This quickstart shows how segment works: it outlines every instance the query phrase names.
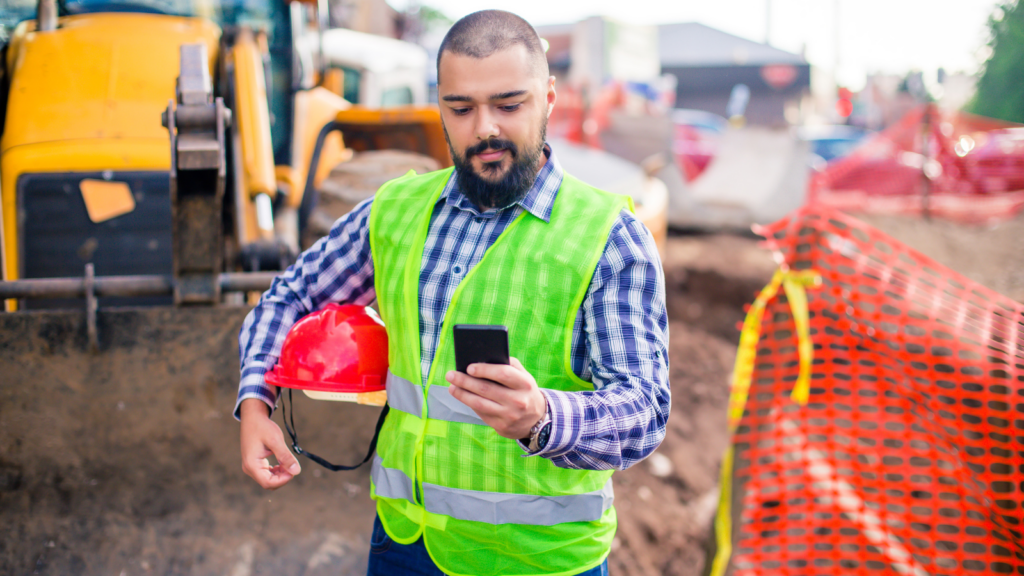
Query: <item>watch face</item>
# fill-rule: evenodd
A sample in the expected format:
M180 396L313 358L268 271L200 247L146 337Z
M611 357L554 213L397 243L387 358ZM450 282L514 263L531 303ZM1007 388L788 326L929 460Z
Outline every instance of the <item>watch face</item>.
M549 422L542 427L538 434L537 440L538 450L543 449L546 445L549 439L551 428L551 423Z

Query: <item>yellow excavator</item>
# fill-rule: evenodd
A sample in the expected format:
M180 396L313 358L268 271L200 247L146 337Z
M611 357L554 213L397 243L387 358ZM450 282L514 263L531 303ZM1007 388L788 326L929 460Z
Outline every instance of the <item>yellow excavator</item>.
M48 565L51 573L118 573L117 559L134 558L120 573L230 573L240 539L263 512L221 518L216 502L245 501L250 485L237 475L237 427L230 416L238 381L237 333L250 303L298 253L302 231L315 205L317 187L336 165L368 150L402 149L431 157L437 167L451 165L436 107L406 104L383 109L352 104L341 94L369 94L343 82L354 78L336 41L324 42L328 12L326 0L0 0L0 232L3 279L0 289L0 415L0 573L26 573ZM171 518L189 525L194 538L182 543L179 530L164 534L153 518ZM309 412L309 426L328 431L342 408ZM366 441L359 433L365 417L357 411L342 418L354 444ZM201 548L201 534L216 539L215 551ZM207 504L189 516L199 492ZM206 569L181 566L206 557Z

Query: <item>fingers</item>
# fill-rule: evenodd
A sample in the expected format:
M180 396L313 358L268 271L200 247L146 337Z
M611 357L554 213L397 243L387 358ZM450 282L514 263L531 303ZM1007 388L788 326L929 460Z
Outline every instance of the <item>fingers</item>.
M265 489L273 490L279 488L284 485L294 477L297 473L290 472L285 464L280 464L272 465L267 457L254 457L250 456L249 458L243 458L243 471L255 480L259 485ZM266 450L264 455L271 455L270 451Z
M264 414L258 414L254 416L243 414L241 430L241 451L243 471L265 489L277 489L285 484L301 471L298 462L285 443L280 427ZM273 454L279 463L272 466L267 458Z
M281 465L276 465L272 466L267 459L262 459L258 467L250 475L262 488L270 490L274 490L284 485L295 476L283 469Z
M534 379L518 360L510 357L512 364L508 365L479 363L470 365L467 369L468 374L476 378L490 380L514 390L527 390L536 387Z
M494 381L471 376L460 372L451 371L446 374L446 380L450 383L464 390L491 400L498 401L508 395L510 391L507 387Z
M266 471L264 478L265 478L263 486L265 489L274 490L283 486L295 476L283 470L280 465L278 465Z
M275 489L283 485L293 476L288 474L278 465L271 465L269 461L265 456L271 455L269 451L264 451L264 454L243 454L243 462L242 467L244 472L258 483L263 489Z
M500 435L512 439L525 437L531 428L540 418L546 409L546 400L542 392L538 389L535 381L518 360L512 359L513 365L473 364L467 369L472 375L451 371L446 374L446 379L452 385L448 388L452 396L469 407L488 425Z
M288 448L279 427L275 425L276 433L270 435L268 448L271 450L277 460L280 467L292 475L297 475L302 471L298 461Z
M488 414L500 414L502 410L502 404L489 397L469 389L469 385L476 387L477 382L482 384L481 388L491 387L492 388L500 388L500 386L487 382L478 381L473 383L469 383L474 379L468 378L462 381L462 385L455 383L449 387L449 392L453 397L469 407L481 417Z

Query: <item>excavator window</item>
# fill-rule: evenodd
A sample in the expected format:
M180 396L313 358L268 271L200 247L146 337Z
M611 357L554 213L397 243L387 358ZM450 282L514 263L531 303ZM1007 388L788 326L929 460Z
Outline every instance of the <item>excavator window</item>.
M0 43L6 44L15 26L21 21L35 18L37 1L35 0L0 0Z
M385 89L381 97L382 100L380 104L383 107L410 105L414 103L413 98L413 94L411 88L407 86L403 86Z

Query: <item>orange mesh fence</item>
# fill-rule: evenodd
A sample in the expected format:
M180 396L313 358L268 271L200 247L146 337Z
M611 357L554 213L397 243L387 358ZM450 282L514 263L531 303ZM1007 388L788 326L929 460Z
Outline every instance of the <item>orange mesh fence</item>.
M960 112L942 111L931 104L913 109L898 122L870 138L850 155L829 164L827 168L810 179L809 202L846 210L880 213L929 214L967 222L987 222L1010 218L1024 207L1024 126Z
M744 326L734 379L730 410L733 443L723 465L722 497L716 522L718 546L711 573L812 575L855 574L1024 574L1024 552L1021 548L1024 510L1024 352L1024 306L980 286L860 222L831 209L810 206L763 230L769 246L784 258L783 268L751 308Z

